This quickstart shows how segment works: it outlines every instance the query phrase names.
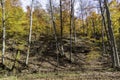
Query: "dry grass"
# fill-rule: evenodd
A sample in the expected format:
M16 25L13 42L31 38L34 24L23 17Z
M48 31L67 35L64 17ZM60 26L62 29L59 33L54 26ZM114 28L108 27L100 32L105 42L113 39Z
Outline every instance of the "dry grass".
M76 72L78 73L72 72L67 72L63 73L64 72L60 73L57 75L54 73L46 73L42 74L44 73L38 74L28 74L21 76L18 77L14 76L13 76L2 78L0 80L120 80L120 72Z

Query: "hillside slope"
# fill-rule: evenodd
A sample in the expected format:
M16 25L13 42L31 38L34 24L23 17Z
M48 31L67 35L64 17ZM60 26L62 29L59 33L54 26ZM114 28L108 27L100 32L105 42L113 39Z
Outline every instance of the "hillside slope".
M84 38L78 38L76 43L73 47L72 53L72 62L70 61L69 56L69 39L65 39L63 40L64 44L64 48L65 54L63 55L59 55L59 68L57 65L57 60L56 58L57 56L55 52L55 44L54 40L47 41L43 39L39 44L35 44L39 42L34 42L34 44L31 49L31 53L29 61L29 64L26 68L24 62L25 58L25 54L21 53L19 55L19 59L16 60L18 61L13 60L15 59L10 57L13 55L7 54L6 57L6 66L5 70L2 70L2 67L0 72L2 76L1 75L1 79L6 80L7 80L7 78L12 78L23 80L45 80L59 79L63 80L88 80L88 79L92 80L96 79L95 80L101 79L102 80L119 80L120 78L119 72L111 72L114 70L109 66L111 65L109 56L106 54L103 56L101 48L97 45L99 45L99 41L95 42L95 40L94 39ZM9 77L7 76L12 76L15 75L18 77ZM14 64L14 69L12 70L10 70L13 66ZM6 79L4 78L3 77L3 76L6 77ZM34 53L37 52L39 53ZM38 48L38 52L37 50Z

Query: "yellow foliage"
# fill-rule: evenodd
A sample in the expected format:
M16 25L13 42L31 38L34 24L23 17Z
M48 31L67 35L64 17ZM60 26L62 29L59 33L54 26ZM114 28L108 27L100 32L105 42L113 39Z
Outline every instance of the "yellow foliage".
M87 54L87 59L85 60L90 61L100 58L98 57L100 57L100 53L97 51L91 51L91 52Z

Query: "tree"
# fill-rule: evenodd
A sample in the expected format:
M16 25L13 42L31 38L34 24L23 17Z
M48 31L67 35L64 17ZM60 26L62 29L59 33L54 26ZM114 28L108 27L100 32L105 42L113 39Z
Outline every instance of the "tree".
M110 43L112 47L113 61L114 62L113 65L114 63L113 67L115 68L120 67L119 57L117 49L116 41L114 37L112 26L111 17L110 18L110 13L108 5L108 2L105 0L104 1L104 3L106 11L107 24L109 36L110 36Z
M5 39L6 33L5 20L5 0L3 0L1 1L2 11L2 30L3 34L2 32L3 36L2 49L2 64L4 64L4 60L5 48Z
M74 12L75 14L75 7L74 9L75 4L75 0L73 0L72 7L73 5L73 12L72 10L73 20L72 18L73 24L73 29L74 41L74 45L76 42L76 30L75 21L75 17Z
M85 31L84 18L84 8L82 0L80 0L80 6L81 12L82 24L83 31L83 35L85 35Z
M56 44L56 48L57 58L57 66L59 66L59 51L58 38L56 33L57 33L56 29L56 25L54 20L53 11L52 2L53 1L49 0L50 7L50 11L51 21L53 29L53 32Z
M31 5L30 18L30 27L29 34L28 47L26 60L26 65L28 65L28 61L30 52L31 42L32 29L32 17L33 11L32 13L33 8L33 4L34 0L32 0Z
M71 0L71 7L70 20L70 61L72 61L72 34L74 26L74 1L76 0Z
M101 20L102 24L101 29L102 38L102 42L103 54L107 53L106 52L106 48L104 38L104 27L106 27L105 18L104 17L104 13L102 7L101 0L99 0L100 12L101 10L102 22Z
M62 0L60 0L60 25L61 31L61 35L60 39L61 37L60 42L61 53L64 55L63 42L62 43L63 35L63 18L62 14L63 16L62 11Z

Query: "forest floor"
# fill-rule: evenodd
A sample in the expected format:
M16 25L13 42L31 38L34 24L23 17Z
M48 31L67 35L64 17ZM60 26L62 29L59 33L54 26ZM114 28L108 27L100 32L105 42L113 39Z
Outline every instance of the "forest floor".
M70 61L69 57L69 53L70 47L69 49L70 44L69 43L69 39L63 39L64 44L64 48L65 54L63 55L59 55L59 66L57 66L57 60L56 58L57 56L55 52L55 45L52 45L56 43L51 39L51 41L41 40L41 42L37 41L38 42L34 42L34 45L32 45L30 57L29 62L29 64L26 68L24 63L25 61L25 56L24 52L20 54L16 62L14 59L15 58L11 58L12 54L8 54L7 53L5 62L6 68L3 70L4 69L0 68L0 80L120 80L120 72L118 71L114 71L111 67L111 62L110 58L108 54L102 54L102 49L98 46L100 46L100 42L93 39L85 38L78 38L76 43L73 47L72 53L72 61ZM14 64L14 68L12 71L10 70L13 66Z

